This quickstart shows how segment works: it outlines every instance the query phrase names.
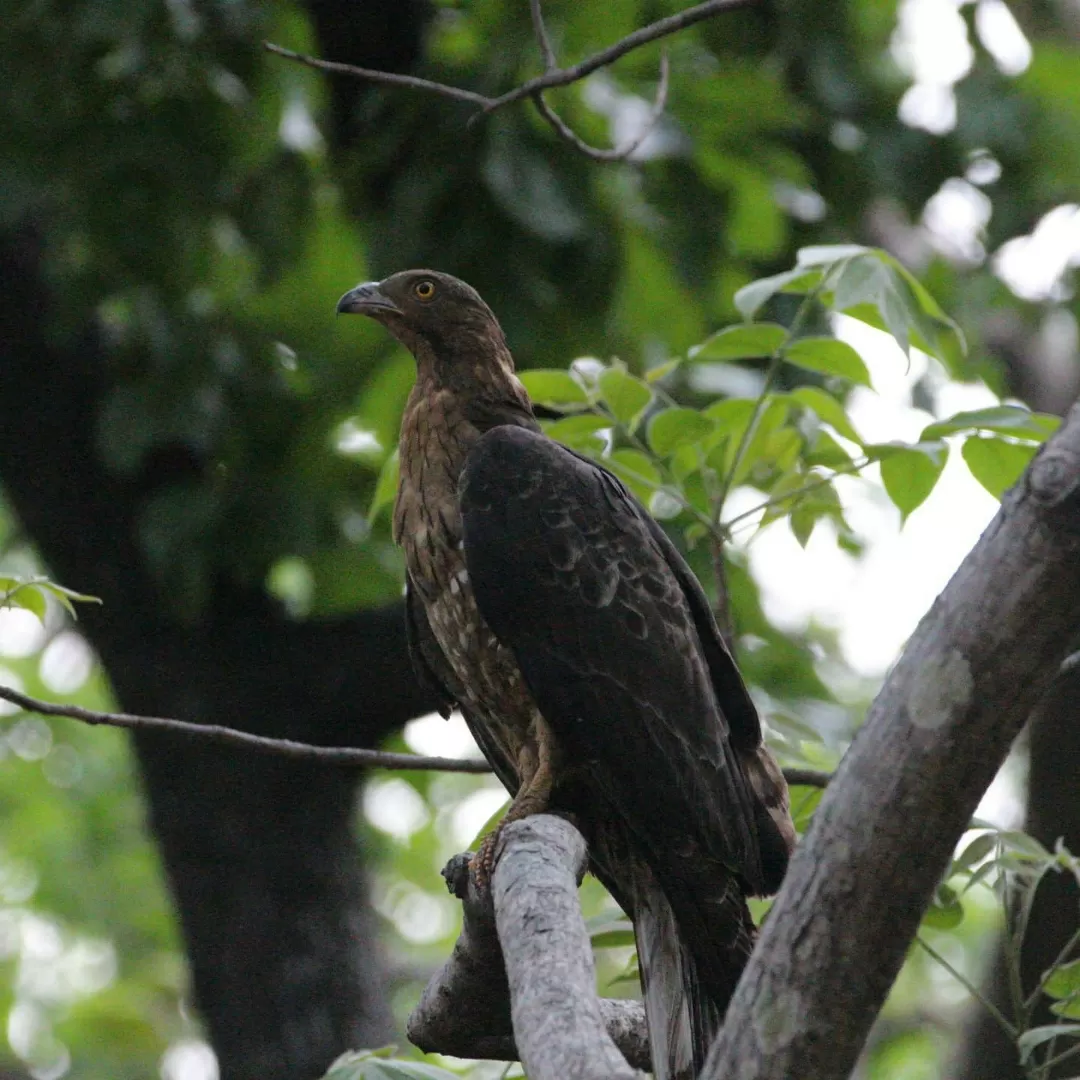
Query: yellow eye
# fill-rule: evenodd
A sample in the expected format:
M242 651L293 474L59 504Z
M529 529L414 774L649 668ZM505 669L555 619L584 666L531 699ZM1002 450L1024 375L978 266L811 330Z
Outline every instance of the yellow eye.
M415 285L413 290L416 297L420 300L425 302L431 300L435 293L435 286L433 282L429 280L422 280Z

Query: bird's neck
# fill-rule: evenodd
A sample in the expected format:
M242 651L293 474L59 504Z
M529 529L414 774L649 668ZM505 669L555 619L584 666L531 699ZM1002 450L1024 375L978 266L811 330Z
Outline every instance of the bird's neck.
M539 430L527 392L514 373L512 357L503 344L503 356L486 356L474 362L463 357L452 363L417 354L417 380L409 396L403 416L399 445L400 481L394 517L394 538L409 551L412 537L438 531L445 543L456 544L460 537L457 488L468 453L483 433L497 426L510 425Z

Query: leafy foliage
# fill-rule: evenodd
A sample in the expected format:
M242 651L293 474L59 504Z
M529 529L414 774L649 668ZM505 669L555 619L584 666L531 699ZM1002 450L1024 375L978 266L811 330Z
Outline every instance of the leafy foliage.
M501 317L535 398L566 413L548 432L609 466L676 532L700 577L711 579L711 545L785 518L801 544L825 531L850 553L862 547L845 514L845 475L880 472L885 492L905 521L933 491L954 448L980 484L1000 497L1055 423L1012 404L958 413L898 442L855 420L850 401L873 381L833 314L861 319L938 358L957 380L985 379L1004 402L1013 390L991 347L1002 324L1032 338L1077 314L1077 301L1056 277L1034 296L1014 295L986 255L1022 241L1042 215L1073 194L1080 167L1079 59L1048 13L1028 27L1032 55L1024 72L1002 70L973 23L959 28L974 58L955 86L956 126L944 133L900 122L897 111L914 80L904 71L893 4L797 2L734 13L673 39L671 112L638 161L606 170L575 157L523 108L466 128L460 107L394 91L361 92L261 54L262 37L310 52L339 40L322 4L79 2L32 6L0 24L5 69L0 224L33 232L56 303L48 315L51 339L76 343L96 329L107 349L106 394L95 404L96 456L118 483L139 487L163 460L180 466L139 490L133 570L156 580L171 618L208 625L236 588L266 587L294 618L338 613L396 598L401 580L386 515L397 483L393 445L412 365L374 326L333 323L332 300L355 280L418 264L442 266L475 284ZM70 1053L72 1075L113 1080L154 1074L166 1049L196 1034L185 1011L182 955L152 850L141 831L135 779L121 738L19 716L6 723L0 767L0 921L43 930L62 946L50 959L5 951L0 999L15 1056L49 1072ZM364 840L380 852L374 892L395 960L433 964L451 945L457 913L436 879L439 863L489 818L498 794L484 779L412 776L371 782L369 803L398 807L390 822L369 808ZM846 669L834 636L819 626L796 632L773 625L743 553L728 543L727 575L742 664L788 761L834 766L872 689ZM417 71L491 91L537 71L526 4L489 0L406 21L416 5L388 5L386 25L363 29L405 65L414 34ZM49 634L79 641L33 579L42 573L7 513L0 514L5 580L3 675L46 697L61 691L88 706L110 704L100 670L78 684L46 681L61 650L32 634L17 607L46 618ZM1006 874L1024 886L1041 856L980 831L936 897L927 930L972 953L987 940ZM573 126L598 143L654 89L656 49L630 54L610 73L552 95ZM549 3L544 8L562 56L579 57L684 2ZM868 1062L872 1076L929 1075L942 1052L917 1026L917 1010L934 987L914 954L892 1007L915 1019ZM631 993L635 969L625 931L592 881L584 903L597 922L601 984ZM959 189L969 205L991 205L962 259L929 223L935 198ZM91 944L104 959L94 978L59 978ZM917 268L862 245L830 246L870 230ZM1019 1036L1032 1061L1069 1031ZM818 793L793 792L799 828L807 826ZM755 510L732 510L736 489L759 492ZM415 987L406 980L394 1002L402 1014ZM623 363L566 358L603 350ZM970 350L934 299L963 323ZM717 373L743 381L702 389ZM1043 989L1066 991L1066 973ZM934 398L929 377L915 391Z
M623 479L659 517L680 522L690 546L707 533L722 544L734 526L755 519L761 526L788 514L796 537L804 547L819 521L832 520L842 536L851 539L834 479L879 463L883 486L904 520L929 497L942 473L950 450L945 437L961 444L962 456L979 482L998 498L1018 479L1040 444L1055 430L1059 419L1010 405L963 413L927 426L918 442L871 444L860 438L843 402L844 385L871 386L867 367L855 349L840 339L799 333L814 309L852 315L875 326L886 327L904 347L917 340L944 363L955 363L963 349L963 337L922 286L886 252L845 246L803 249L793 270L742 287L735 303L750 319L781 291L804 296L789 325L751 322L722 330L687 351L686 362L732 363L765 358L769 368L757 398L727 398L694 408L679 403L665 387L683 365L682 357L667 362L662 379L636 379L620 361L575 366L570 373L541 368L521 374L527 389L547 407L574 414L547 425L549 435L595 457ZM739 484L748 484L767 496L756 509L724 520L727 495ZM825 385L796 385L787 392L773 391L784 363L825 377Z
M380 1049L348 1052L337 1059L325 1075L324 1080L455 1080L456 1074L426 1063L394 1056L397 1047L390 1046Z

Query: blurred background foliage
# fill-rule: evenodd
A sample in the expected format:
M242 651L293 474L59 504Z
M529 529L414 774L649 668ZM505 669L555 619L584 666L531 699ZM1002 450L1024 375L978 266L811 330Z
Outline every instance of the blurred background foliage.
M342 0L44 0L7 6L0 27L5 73L0 104L0 250L6 283L0 303L0 573L52 575L107 602L76 625L52 602L42 630L28 611L0 611L0 677L34 695L183 715L328 742L378 742L464 753L461 730L426 718L419 690L403 681L399 634L386 642L370 611L399 598L402 566L383 515L368 514L412 378L412 361L373 323L332 318L335 299L356 281L426 263L470 280L499 314L521 367L562 368L577 356L617 357L641 375L736 320L735 289L790 266L799 246L857 241L886 247L923 280L969 338L967 360L911 380L908 402L936 417L942 385L958 379L1060 414L1075 395L1078 304L1070 272L1080 261L1080 14L1070 0L929 0L762 3L706 22L670 40L670 108L631 163L596 165L564 145L525 104L470 125L468 105L324 76L262 52L260 41L499 94L540 69L526 3L513 0L383 4ZM0 999L12 1069L85 1080L316 1077L345 1046L377 1045L395 1034L386 1008L365 1006L316 1030L263 1003L254 983L219 993L213 924L239 936L281 898L246 894L219 848L235 832L257 860L264 829L300 866L321 843L320 774L247 774L226 759L142 742L135 757L122 734L18 715L4 722L0 759ZM333 850L318 873L332 878L344 857L367 869L381 946L357 923L350 941L374 969L372 995L391 1002L398 1031L423 977L449 951L458 918L437 871L499 807L500 793L488 779L411 774L368 778L354 812L350 785L324 800L353 830L353 847ZM849 667L832 627L775 625L743 547L729 553L731 606L744 666L788 758L831 767L857 724L876 682ZM918 952L903 975L858 1073L876 1079L1018 1075L1015 1060L988 1038L961 1039L965 990ZM656 87L658 45L551 97L570 124L598 145L634 131ZM1080 746L1066 740L1068 701L1032 743L1036 833L1080 847ZM568 63L681 6L673 0L549 1L544 7L559 56ZM936 932L937 948L975 979L992 970L999 904L976 888ZM761 366L712 364L708 378L675 376L667 392L691 406L760 389ZM274 984L305 957L265 934L244 946ZM630 950L622 938L598 954L605 988L625 972ZM284 839L275 813L309 797L317 807ZM353 717L353 688L321 674L321 658L354 672L365 706ZM268 1057L258 1062L221 1033L254 1031ZM307 676L319 691L316 720L296 714ZM232 814L212 837L223 811L195 788L202 779ZM606 899L588 885L587 913L603 918ZM1075 929L1076 892L1064 892L1064 927ZM191 865L205 867L208 889L186 888ZM689 553L704 579L712 578L707 550ZM263 689L271 666L283 667L282 688ZM365 648L330 647L355 629Z

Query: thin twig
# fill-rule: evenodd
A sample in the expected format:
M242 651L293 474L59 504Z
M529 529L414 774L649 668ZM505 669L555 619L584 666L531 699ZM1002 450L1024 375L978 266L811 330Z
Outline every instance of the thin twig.
M545 72L556 70L558 66L556 56L547 33L543 18L540 0L530 0L530 9L536 40L545 68Z
M655 22L631 33L613 45L572 66L551 71L528 81L503 95L490 100L483 110L489 113L537 92L574 83L601 68L608 66L635 49L712 17L722 12L752 5L757 0L708 0L706 2Z
M158 730L202 738L215 743L238 746L287 757L335 764L403 770L418 770L484 774L492 771L486 761L436 757L349 747L331 747L308 744L288 739L266 737L219 725L196 723L174 719L90 710L82 707L38 700L6 686L0 686L0 700L5 700L28 712L75 719L94 726L109 726L135 730ZM783 770L789 784L825 787L829 780L829 773L797 768Z
M1070 1048L1055 1056L1049 1058L1041 1064L1041 1069L1045 1072L1055 1067L1059 1064L1080 1054L1080 1043L1076 1043Z
M609 149L595 147L581 139L546 102L541 91L531 96L535 107L557 134L581 153L593 160L604 162L613 162L627 159L638 149L657 124L665 109L669 87L669 62L666 52L661 55L660 75L656 97L648 115L638 132L622 146Z
M831 774L825 771L795 767L785 767L782 771L786 782L790 786L803 786L821 788L826 788L831 779Z
M598 161L616 161L625 159L635 151L656 123L666 104L669 76L667 56L662 56L660 79L656 99L643 129L625 146L608 150L591 146L578 137L542 98L543 91L572 84L613 63L631 51L728 10L749 6L757 0L710 0L638 29L607 48L570 67L559 68L543 19L539 0L530 0L530 9L537 43L545 68L544 73L497 97L490 97L463 88L418 77L364 68L340 62L323 60L268 42L262 43L267 51L325 72L347 75L373 83L421 91L472 104L487 114L525 98L531 98L541 115L561 137L586 156Z
M1024 1001L1025 1012L1029 1015L1037 1004L1046 984L1060 966L1065 963L1069 955L1080 943L1080 928L1070 938L1062 948L1053 962L1043 973L1038 983L1032 992Z
M715 513L715 521L719 524L725 503L736 483L740 467L755 434L759 420L769 399L770 392L784 362L784 352L795 339L803 322L824 285L824 279L804 296L782 341L771 354L761 390L754 402L750 416L742 432L728 473L723 479Z
M931 957L957 980L978 1001L982 1004L1000 1026L1010 1040L1015 1041L1018 1033L1015 1027L1003 1014L974 984L939 953L928 944L920 934L915 940Z
M473 773L488 773L490 768L485 760L466 760L389 752L360 748L315 746L287 739L265 737L219 725L196 723L173 719L89 710L81 707L37 700L7 687L0 686L0 698L31 712L43 715L72 718L93 725L102 725L137 730L159 730L197 737L219 744L238 746L297 759L314 760L326 763L399 769Z
M323 60L264 41L263 46L269 52L314 68L331 73L347 75L371 82L431 93L472 104L488 111L496 100L469 90L413 76L363 68L345 63Z
M737 524L769 508L795 499L829 484L838 476L855 474L868 466L878 459L866 456L845 466L836 467L826 476L817 476L814 480L780 495L768 499L722 523L723 531L729 531Z

